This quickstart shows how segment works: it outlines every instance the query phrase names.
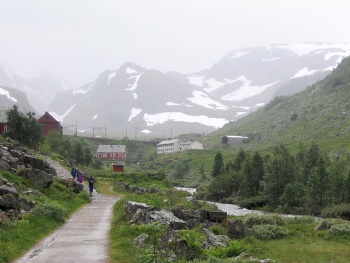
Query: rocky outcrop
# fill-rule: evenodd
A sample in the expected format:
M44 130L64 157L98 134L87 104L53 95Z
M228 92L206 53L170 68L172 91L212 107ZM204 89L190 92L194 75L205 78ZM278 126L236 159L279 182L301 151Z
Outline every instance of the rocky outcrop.
M0 181L2 184L0 187L0 225L2 220L9 219L16 219L21 218L22 214L29 211L34 207L35 203L32 201L26 199L19 196L19 194L13 184L9 183L4 179L0 177Z
M34 168L31 169L29 168L22 170L19 174L29 179L35 185L45 188L49 188L53 183L53 176L42 170L41 170Z
M125 182L118 182L118 186L123 189L127 191L131 191L131 192L140 194L149 193L154 194L160 192L160 190L156 188L143 188L138 186L134 186L129 184Z

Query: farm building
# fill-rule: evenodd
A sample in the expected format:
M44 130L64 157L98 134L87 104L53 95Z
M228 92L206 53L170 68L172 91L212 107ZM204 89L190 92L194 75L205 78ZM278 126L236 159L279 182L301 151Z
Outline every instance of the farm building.
M41 117L38 120L39 124L41 124L43 133L46 135L47 135L49 131L56 130L60 132L61 135L62 133L62 129L63 129L59 121L56 120L52 115L47 112L45 112L45 114Z
M180 151L180 141L179 139L175 139L173 140L169 140L163 141L157 144L157 153L160 154L175 153Z
M249 139L248 137L240 136L232 136L226 135L222 137L222 144L238 144L244 142L244 141Z
M113 172L124 172L124 168L125 164L123 163L114 163L112 164L113 170Z
M184 142L180 143L180 147L182 151L188 150L199 149L203 149L203 144L196 141L193 141L189 142Z
M0 135L1 135L5 132L7 131L7 120L6 111L0 111Z
M127 150L125 145L99 145L97 151L96 156L98 159L115 160L125 160L127 157Z

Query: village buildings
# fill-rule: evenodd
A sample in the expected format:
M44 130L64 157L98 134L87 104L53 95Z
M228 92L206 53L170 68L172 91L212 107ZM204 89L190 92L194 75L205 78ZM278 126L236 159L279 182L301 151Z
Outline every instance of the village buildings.
M187 142L180 142L180 140L178 139L172 139L174 140L169 140L161 141L161 142L157 144L157 154L161 154L174 153L181 152L186 150L203 149L203 144L200 143L195 141Z
M116 161L121 160L125 160L127 157L127 150L125 145L99 145L96 153L96 157L99 159L111 160Z

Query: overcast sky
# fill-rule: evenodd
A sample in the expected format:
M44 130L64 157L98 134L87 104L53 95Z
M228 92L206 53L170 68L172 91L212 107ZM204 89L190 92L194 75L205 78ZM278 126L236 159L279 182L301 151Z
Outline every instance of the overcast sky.
M277 44L294 44L310 42L350 43L350 0L345 0L0 0L0 65L9 67L21 77L30 77L45 74L72 85L75 89L97 78L99 74L108 69L117 69L125 62L130 61L148 69L157 69L164 72L175 71L182 73L190 73L209 68L229 52L241 48Z

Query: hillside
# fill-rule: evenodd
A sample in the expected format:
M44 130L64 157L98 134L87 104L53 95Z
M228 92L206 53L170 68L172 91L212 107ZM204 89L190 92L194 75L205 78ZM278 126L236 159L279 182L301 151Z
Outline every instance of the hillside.
M350 56L342 61L336 69L324 79L309 87L305 90L294 95L277 97L263 108L235 122L230 122L217 131L207 137L209 141L215 142L224 135L241 135L248 136L251 140L246 144L241 144L242 147L248 149L260 149L280 144L291 145L300 143L298 142L309 143L314 141L320 144L323 149L331 152L350 151L350 120L349 116L350 102Z

